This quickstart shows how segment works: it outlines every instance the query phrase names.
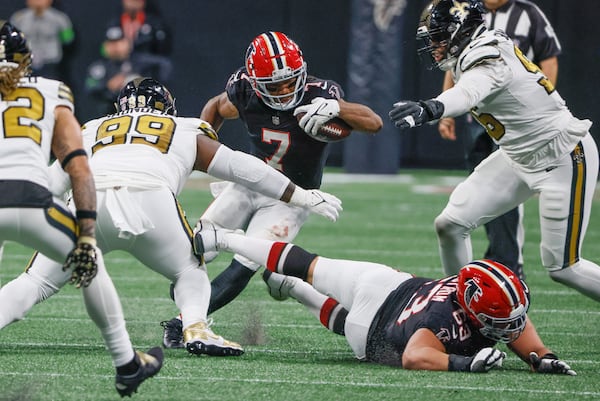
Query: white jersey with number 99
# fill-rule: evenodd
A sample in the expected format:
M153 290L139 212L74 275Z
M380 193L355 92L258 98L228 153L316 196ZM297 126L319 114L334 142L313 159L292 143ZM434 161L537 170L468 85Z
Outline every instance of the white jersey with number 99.
M181 191L193 168L196 157L196 140L202 119L176 117L146 108L138 108L103 117L86 123L83 130L86 149L91 150L90 164L95 178L97 188L124 186L145 189L168 187L175 195Z

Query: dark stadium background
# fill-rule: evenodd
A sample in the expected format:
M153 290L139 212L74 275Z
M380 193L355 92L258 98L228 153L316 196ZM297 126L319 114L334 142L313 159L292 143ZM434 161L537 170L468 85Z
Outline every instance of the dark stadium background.
M243 55L250 40L260 32L268 30L280 30L287 33L300 44L305 54L311 74L333 79L346 87L348 74L347 64L351 37L352 2L359 1L367 4L370 0L232 0L210 1L184 0L148 0L149 6L159 9L172 29L175 76L170 86L177 99L177 105L180 115L197 116L206 100L221 91L230 73L243 63ZM563 55L559 57L559 77L557 87L576 116L597 121L592 131L598 141L600 137L599 65L600 61L600 26L596 11L598 1L586 0L571 2L556 0L534 0L547 15L555 29L563 47ZM93 104L83 93L82 88L87 64L99 57L99 50L107 20L120 11L120 0L89 1L73 0L57 0L54 5L69 14L74 24L77 37L77 45L72 64L72 87L75 93L78 119L82 122L97 116ZM399 151L392 152L400 169L416 167L423 168L461 168L463 157L461 140L454 143L441 140L435 127L424 127L403 134L398 142ZM391 88L393 98L424 98L436 95L441 87L442 72L425 72L414 53L415 43L412 37L424 1L408 0L404 27L405 36L401 87ZM246 145L240 122L228 122L221 132L222 141L234 147L244 149ZM333 146L329 164L340 166L358 155L345 151L341 143ZM24 7L25 0L0 1L0 18L6 19L16 10ZM369 155L373 158L390 156L386 155ZM388 125L387 116L378 110ZM374 62L367 57L365 63Z

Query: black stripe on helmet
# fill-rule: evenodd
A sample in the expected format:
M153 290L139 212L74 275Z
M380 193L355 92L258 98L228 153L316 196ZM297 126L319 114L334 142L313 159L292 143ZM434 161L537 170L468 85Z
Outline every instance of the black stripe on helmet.
M283 54L283 50L280 45L280 43L275 36L275 32L268 32L266 35L269 41L274 52L273 57L277 64L277 68L279 69L283 69L284 67L283 60L281 56Z

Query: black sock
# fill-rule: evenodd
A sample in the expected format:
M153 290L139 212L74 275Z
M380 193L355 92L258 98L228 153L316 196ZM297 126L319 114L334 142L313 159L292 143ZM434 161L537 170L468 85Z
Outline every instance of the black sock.
M282 270L282 274L297 277L305 281L306 281L310 265L317 255L310 253L303 249L295 245L293 245L289 251L283 264Z
M229 266L216 277L211 283L211 294L208 315L224 306L230 302L240 294L255 273L255 271L246 267L236 260L234 259Z
M125 376L127 376L135 374L138 370L140 366L139 362L136 354L133 359L131 361L124 365L119 366L116 368L117 374Z
M341 335L345 335L345 324L346 318L348 314L348 310L340 306L340 308L336 316L335 317L331 330L335 333Z

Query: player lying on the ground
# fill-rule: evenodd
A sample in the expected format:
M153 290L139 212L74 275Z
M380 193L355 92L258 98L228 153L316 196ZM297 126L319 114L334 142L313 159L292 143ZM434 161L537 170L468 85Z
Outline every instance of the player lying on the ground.
M266 280L272 290L278 289L284 295L293 295L315 313L326 327L344 335L358 359L410 369L426 370L484 372L501 365L506 354L495 347L498 342L504 343L535 371L542 373L577 374L544 345L526 314L529 304L528 288L515 274L503 265L487 260L474 261L461 268L458 275L439 279L417 277L381 264L348 260L330 259L312 254L293 244L247 237L238 233L219 228L206 221L201 221L194 239L194 248L197 254L217 250L235 252L265 266L271 274L267 274Z

